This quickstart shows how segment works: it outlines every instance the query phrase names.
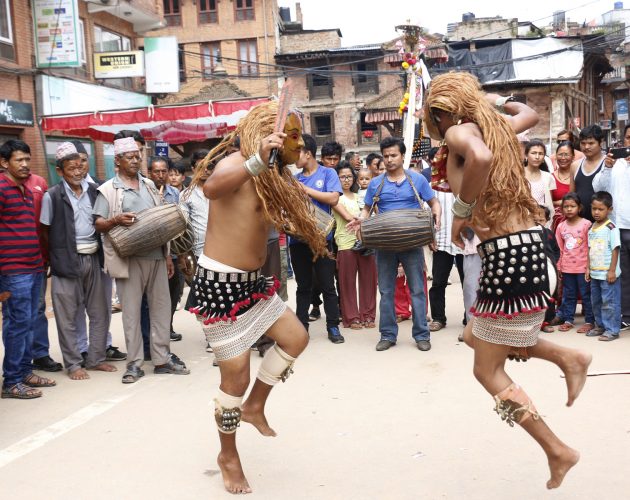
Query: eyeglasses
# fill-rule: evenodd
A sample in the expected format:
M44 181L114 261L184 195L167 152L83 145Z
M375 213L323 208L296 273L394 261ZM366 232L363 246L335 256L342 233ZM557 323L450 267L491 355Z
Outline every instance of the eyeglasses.
M343 180L352 180L353 178L353 176L351 175L343 175L338 177L340 178L338 179Z

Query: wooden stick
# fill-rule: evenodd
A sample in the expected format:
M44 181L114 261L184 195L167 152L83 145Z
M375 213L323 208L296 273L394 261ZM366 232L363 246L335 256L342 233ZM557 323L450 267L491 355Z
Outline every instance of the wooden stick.
M599 371L586 373L588 377L600 376L613 375L630 375L630 370L614 370L610 371ZM565 374L561 374L561 378L565 378Z

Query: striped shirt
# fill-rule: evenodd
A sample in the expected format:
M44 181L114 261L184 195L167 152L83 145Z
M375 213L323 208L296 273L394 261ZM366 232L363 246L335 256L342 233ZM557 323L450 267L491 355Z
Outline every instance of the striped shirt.
M43 271L43 263L37 231L37 224L34 205L33 194L28 187L23 186L24 192L19 188L16 183L4 174L0 174L0 274L22 274Z
M442 212L441 217L441 225L440 230L436 232L436 240L437 250L446 252L452 255L457 255L462 253L462 250L458 247L452 244L451 237L452 222L453 216L451 210L455 199L453 194L449 192L435 191L435 194L440 204Z

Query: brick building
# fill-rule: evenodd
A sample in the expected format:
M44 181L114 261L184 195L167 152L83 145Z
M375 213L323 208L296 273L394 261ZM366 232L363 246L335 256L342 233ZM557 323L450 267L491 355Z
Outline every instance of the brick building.
M176 36L180 47L180 92L166 97L164 102L177 102L196 96L219 78L226 78L246 95L257 96L268 96L277 93L278 85L273 65L281 21L276 0L199 0L188 2L177 0L161 0L167 27L146 33L146 36Z
M33 13L30 0L0 0L0 112L0 141L18 137L30 144L33 158L32 168L34 172L48 179L51 184L57 181L53 160L57 142L68 138L51 135L42 140L43 133L38 129L38 118L45 115L122 108L150 104L150 97L141 92L141 79L94 80L93 56L94 52L131 50L139 47L136 40L138 33L162 24L162 4L153 0L137 0L123 4L105 1L99 4L78 0L78 47L81 65L75 68L34 68L35 52L33 26ZM100 142L81 138L91 156L90 173L104 179L113 173L113 153L111 147ZM33 125L11 123L2 112L7 106L25 113L32 109Z

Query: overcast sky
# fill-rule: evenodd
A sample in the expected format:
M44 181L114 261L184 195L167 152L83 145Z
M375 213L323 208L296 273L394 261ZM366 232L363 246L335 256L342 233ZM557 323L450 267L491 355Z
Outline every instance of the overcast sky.
M433 32L446 33L447 23L461 21L461 15L466 12L472 12L478 17L489 17L499 15L505 18L517 18L521 21L530 21L541 26L548 25L555 10L566 10L568 19L577 22L589 21L597 18L603 13L613 9L615 1L611 0L527 0L523 1L487 0L473 2L461 0L423 1L410 0L300 0L305 29L340 28L343 36L342 45L347 46L368 43L378 43L397 37L394 26L405 23L409 19ZM295 0L278 0L279 6L291 7L292 19L295 19ZM624 7L630 9L630 0L626 0Z

